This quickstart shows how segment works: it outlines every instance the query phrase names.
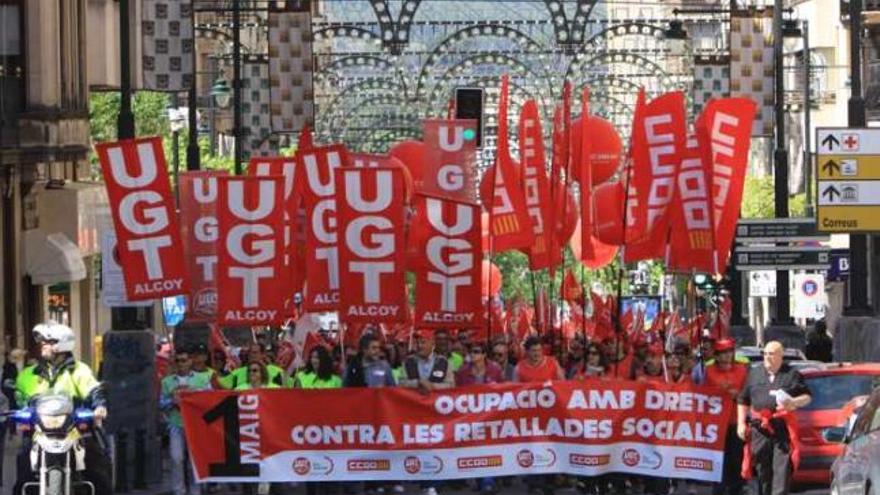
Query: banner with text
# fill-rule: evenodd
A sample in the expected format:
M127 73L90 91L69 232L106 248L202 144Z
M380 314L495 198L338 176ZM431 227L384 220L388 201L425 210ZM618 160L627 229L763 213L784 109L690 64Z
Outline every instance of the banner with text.
M333 311L338 310L339 300L339 264L338 253L339 249L338 228L336 215L337 205L335 170L343 166L347 161L346 151L342 146L335 145L324 147L315 147L297 154L297 172L305 177L296 181L300 188L306 211L306 240L305 263L306 279L303 309L308 312Z
M339 317L342 321L350 323L391 323L404 321L407 302L406 294L404 236L404 190L403 167L393 168L337 168L335 178L338 189L338 221L340 237L339 267L341 280Z
M95 148L103 173L118 242L116 250L125 281L127 296L130 301L146 300L188 293L189 287L182 240L173 200L161 138L153 137L96 144Z
M419 194L416 198L416 206L423 231L419 233L419 255L421 259L417 264L416 279L415 324L417 328L445 328L450 329L481 328L483 324L482 283L482 269L481 220L480 207L474 204L458 202Z
M238 326L280 324L283 320L283 309L287 280L284 276L283 237L284 214L283 207L283 178L279 176L259 177L230 176L219 178L217 215L219 229L217 286L221 288L218 292L218 320L221 325Z
M218 221L216 212L218 188L218 177L229 175L224 171L190 171L179 174L180 215L181 231L184 242L184 249L190 281L190 292L188 296L188 319L195 321L215 321L217 314L217 282L216 278L217 262Z
M555 382L551 384L515 384L472 386L426 396L408 389L281 390L267 389L244 392L199 392L183 394L182 409L186 435L198 480L205 482L256 482L378 480L409 481L558 473L592 476L613 472L717 482L721 479L725 435L733 404L722 391L712 388L606 380Z

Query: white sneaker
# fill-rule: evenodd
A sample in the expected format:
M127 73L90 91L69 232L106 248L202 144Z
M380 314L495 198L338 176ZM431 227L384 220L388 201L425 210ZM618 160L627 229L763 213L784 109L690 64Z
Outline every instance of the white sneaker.
M438 495L436 488L432 487L430 487L423 490L423 495Z
M405 490L404 486L400 484L397 484L393 486L393 493L398 494L404 494Z

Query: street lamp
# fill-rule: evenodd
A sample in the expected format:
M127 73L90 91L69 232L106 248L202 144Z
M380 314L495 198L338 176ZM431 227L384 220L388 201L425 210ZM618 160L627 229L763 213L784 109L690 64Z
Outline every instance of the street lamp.
M229 107L231 101L232 93L231 89L225 78L220 77L213 84L210 94L214 99L218 107L225 109Z
M673 20L669 22L669 27L664 32L664 37L668 42L670 50L674 55L682 55L686 54L688 41L689 39L687 31L683 27L683 23L679 20Z

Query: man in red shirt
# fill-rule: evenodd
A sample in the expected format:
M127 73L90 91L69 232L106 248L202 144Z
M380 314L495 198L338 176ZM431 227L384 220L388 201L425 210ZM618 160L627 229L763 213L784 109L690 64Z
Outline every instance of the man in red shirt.
M665 383L666 380L663 361L664 355L664 349L661 343L655 343L647 347L645 361L643 368L636 373L636 380L641 381Z
M529 338L524 342L524 347L526 354L526 359L522 360L518 363L514 373L514 381L526 383L537 382L542 382L554 380L564 380L565 376L562 368L554 357L544 355L543 346L540 338L534 336Z
M545 355L540 337L532 336L525 341L524 346L526 357L518 363L514 372L514 381L524 383L542 383L548 381L565 379L563 369L554 357ZM536 475L525 477L525 481L531 491L540 491L544 495L553 495L554 491L555 477L551 475Z
M714 343L715 362L706 367L706 384L726 391L734 412L730 418L725 448L723 475L722 482L714 486L712 495L741 495L743 488L744 482L741 476L741 470L743 451L743 444L736 431L736 417L734 401L744 386L748 372L746 365L735 362L735 342L729 338L723 338Z
M607 337L603 340L603 345L608 363L607 374L610 377L629 380L634 378L634 356L629 350L629 343L624 333Z

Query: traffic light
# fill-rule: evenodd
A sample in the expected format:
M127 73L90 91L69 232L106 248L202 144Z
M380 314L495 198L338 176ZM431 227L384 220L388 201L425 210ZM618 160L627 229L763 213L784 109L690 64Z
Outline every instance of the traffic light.
M476 144L477 148L481 148L484 92L482 88L456 88L455 93L455 119L461 119L476 120L477 124L476 129Z

